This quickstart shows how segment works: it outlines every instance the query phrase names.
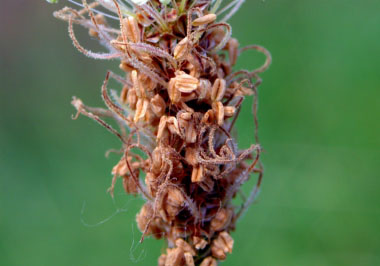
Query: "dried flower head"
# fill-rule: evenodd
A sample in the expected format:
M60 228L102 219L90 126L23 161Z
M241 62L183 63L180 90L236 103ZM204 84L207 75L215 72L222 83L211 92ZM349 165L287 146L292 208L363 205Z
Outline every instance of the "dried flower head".
M168 250L158 259L158 265L167 266L194 265L213 266L232 252L233 240L230 234L240 216L255 199L260 188L263 172L259 159L261 150L257 134L257 90L261 82L259 75L269 67L272 58L265 48L255 45L239 48L238 40L231 38L231 26L226 22L239 8L245 0L238 0L225 4L220 0L95 0L90 3L84 0L80 3L68 0L81 8L77 9L66 7L54 13L56 17L68 22L69 35L77 49L87 56L97 59L120 59L121 76L108 71L101 92L107 109L88 107L75 97L72 102L78 113L75 118L82 114L96 121L121 140L122 157L111 172L114 176L110 190L112 196L117 179L122 177L124 190L129 194L140 194L147 201L135 218L142 233L142 240L149 235L167 240ZM239 150L231 133L239 114L243 100L250 95L254 96L253 115L255 126L255 143L247 150ZM254 70L235 70L234 65L245 50L255 50L264 54L267 58L263 66ZM95 53L83 47L75 36L74 25L81 25L109 51L104 53ZM241 187L253 173L258 175L257 182L250 195L244 199L244 204L240 207L232 205L232 199L240 195ZM121 83L121 93L108 92L107 85L110 77ZM114 129L105 119L114 119L120 130ZM116 20L119 26L115 28L111 20ZM135 153L136 148L146 155Z

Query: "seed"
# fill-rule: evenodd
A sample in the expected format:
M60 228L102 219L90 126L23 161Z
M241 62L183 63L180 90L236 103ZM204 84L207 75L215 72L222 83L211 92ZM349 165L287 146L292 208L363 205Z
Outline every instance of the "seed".
M134 89L135 89L138 98L146 97L145 91L144 88L141 83L139 79L138 74L136 70L133 70L131 73L131 77Z
M185 139L187 143L195 143L197 138L197 133L193 121L190 121L186 130Z
M197 89L199 83L198 79L182 71L178 71L176 72L175 83L175 88L184 93L190 93Z
M122 24L122 28L127 38L130 42L137 43L141 41L141 32L140 30L136 19L132 17L126 17L128 18L124 18Z
M192 175L191 180L194 183L202 182L204 179L203 171L203 167L204 166L201 165L193 167Z
M164 99L158 94L157 94L150 100L151 105L150 105L152 110L155 114L156 116L160 117L165 113L166 105Z
M172 78L169 83L168 88L168 94L171 101L171 102L175 104L179 102L181 98L181 94L179 90L177 90L175 86L176 80L175 78Z
M230 221L231 216L231 212L228 210L224 208L222 209L220 209L211 222L211 229L215 231L219 231L226 227L226 226Z
M224 113L225 117L231 117L235 114L236 110L237 109L233 106L225 106L224 109Z
M144 231L146 226L150 219L152 215L153 211L153 209L150 203L146 203L146 205L145 203L138 214L137 213L136 219L138 227L141 231Z
M138 189L136 184L134 180L129 176L124 176L123 179L123 187L126 193L129 194L136 195L138 193Z
M208 99L210 98L211 86L212 88L211 82L207 79L201 79L199 80L199 84L197 90L197 91L199 95L199 100Z
M170 187L167 194L166 200L164 203L165 205L163 209L166 210L167 215L171 218L175 218L175 217L181 210L184 203L184 198L180 190L179 189Z
M207 245L207 241L202 238L195 236L194 235L193 242L193 243L195 247L197 250L201 250L205 248Z
M211 256L206 258L205 258L200 265L201 266L217 266L217 261L213 258Z
M127 102L132 110L135 110L136 109L137 99L136 90L133 88L132 88L128 90L127 97Z
M220 233L218 237L213 241L211 247L212 255L216 258L222 260L226 259L226 253L231 253L232 251L234 241L233 240L231 236L225 231Z
M184 252L190 253L193 256L197 255L196 254L194 250L189 243L188 243L181 238L179 238L175 241L176 247L182 248Z
M202 119L202 123L208 124L212 124L214 122L215 116L214 111L212 110L208 110L204 115Z
M139 98L137 101L135 114L134 119L134 121L135 123L142 119L146 114L149 103L149 101L148 100L143 98Z
M188 52L189 45L189 41L188 37L186 37L180 41L176 46L173 53L174 57L176 60L180 59L186 55L189 51Z
M167 123L166 121L169 131L173 134L181 135L180 134L178 122L176 118L172 116L170 116L169 118L168 116Z
M168 254L165 262L165 266L180 266L184 265L182 263L184 257L184 253L182 249L180 248L176 248L172 249L168 249Z
M195 266L194 259L193 260L193 255L188 252L187 252L184 254L185 258L186 266Z
M219 101L218 102L214 102L212 105L213 110L215 115L216 121L218 125L222 126L224 122L224 108L223 104Z
M215 14L208 14L206 15L201 17L194 20L192 23L193 26L199 26L207 24L209 24L215 21L217 17Z
M188 146L186 150L185 157L187 163L194 166L195 165L197 164L196 155L196 151L197 151L195 147L190 147Z
M222 100L225 93L226 87L226 81L223 79L218 79L220 78L216 79L212 88L211 95L211 100L214 101L220 101Z
M157 141L161 140L163 138L165 129L166 129L167 117L168 116L162 116L159 123L158 128L157 137Z
M166 258L167 260L167 255L165 254L161 254L158 260L158 266L165 266Z

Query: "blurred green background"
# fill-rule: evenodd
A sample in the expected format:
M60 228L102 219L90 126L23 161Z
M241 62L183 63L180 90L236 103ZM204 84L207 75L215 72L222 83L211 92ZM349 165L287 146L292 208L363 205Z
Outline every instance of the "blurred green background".
M380 0L249 0L232 20L233 34L244 45L255 43L266 46L273 54L273 64L269 71L263 74L264 82L260 89L260 137L266 152L263 158L266 169L262 192L258 201L241 221L233 235L236 241L234 252L223 265L380 265L380 122ZM92 106L101 105L100 88L107 69L117 69L117 61L105 62L88 59L74 49L66 33L67 24L52 18L52 12L64 4L50 5L44 1L4 0L0 8L0 79L0 265L156 265L156 260L164 246L161 241L148 239L141 245L137 243L141 235L136 228L134 218L142 200L124 195L119 185L114 202L106 192L111 180L110 170L119 157L112 154L107 160L104 156L106 149L119 147L117 139L89 119L82 117L76 121L70 120L74 110L70 104L71 96L76 95ZM246 147L251 142L253 130L248 99L238 125L240 145ZM263 56L250 52L239 59L238 67L252 68L262 63Z

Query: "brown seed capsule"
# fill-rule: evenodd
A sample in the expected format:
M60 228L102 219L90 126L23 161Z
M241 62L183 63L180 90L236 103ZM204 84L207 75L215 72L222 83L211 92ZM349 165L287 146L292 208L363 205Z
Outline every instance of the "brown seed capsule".
M139 76L139 80L141 85L146 91L151 92L156 88L157 84L156 82L155 82L148 76L142 73L140 73Z
M223 208L219 210L215 216L211 221L211 226L210 226L213 231L218 231L222 230L230 223L232 214L231 211L231 210Z
M128 41L135 43L137 43L141 41L141 32L139 28L137 20L134 17L130 16L131 17L124 18L122 22L122 27L124 34L126 34Z
M192 121L191 120L188 124L188 126L185 131L185 141L188 143L195 143L197 138L197 132L195 128L194 122Z
M127 103L128 103L130 108L133 110L137 109L136 108L137 100L136 90L133 88L132 88L128 90L127 97Z
M146 94L144 88L141 83L137 72L138 71L134 70L131 73L131 78L133 85L134 88L136 92L137 96L137 97L141 98L146 97Z
M204 191L208 192L212 191L213 188L215 183L213 179L211 178L213 177L207 176L206 176L203 181L199 183L199 185Z
M214 112L217 124L221 126L223 125L224 121L224 108L223 104L219 101L217 102L215 102L212 104L212 108Z
M176 46L173 54L175 59L177 60L183 58L189 51L189 41L188 37L186 37L180 41Z
M113 175L122 176L126 175L129 172L126 163L124 155L119 162L118 163L118 164L113 167L112 172ZM128 158L129 161L133 158L129 157Z
M161 140L164 136L167 122L167 116L162 116L159 123L157 134L157 141Z
M197 89L199 83L198 79L182 71L178 71L176 72L175 83L175 88L181 92L186 93L190 93Z
M232 253L233 244L234 242L231 236L225 231L219 234L217 238L213 241L211 247L212 255L216 258L220 260L224 260L226 257L226 253Z
M165 254L161 254L158 260L158 266L165 266L166 258L167 260L167 255Z
M216 79L212 88L211 95L211 100L214 101L220 101L222 100L225 93L226 87L226 81L223 79L218 79L220 78Z
M158 94L157 94L150 100L151 105L150 105L152 110L156 116L160 117L165 113L166 105L164 99Z
M133 70L133 67L128 64L127 63L122 61L120 65L119 64L119 68L125 72L127 72L127 73Z
M152 160L151 171L156 175L160 174L162 165L162 151L160 147L156 147L153 151L152 154Z
M184 253L186 254L184 254L186 266L195 266L193 255L187 252Z
M178 247L182 249L184 250L182 251L189 253L193 256L197 255L196 254L195 251L191 246L190 244L185 241L181 238L178 238L175 242L176 247Z
M170 219L175 218L176 215L182 210L185 200L181 192L176 188L170 187L166 196L166 200L164 202L164 209L166 210L166 214L168 215Z
M215 21L217 17L215 14L208 14L206 15L201 17L194 20L192 23L193 26L199 26L209 24Z
M129 176L124 176L123 179L123 187L126 193L129 194L136 195L138 192L138 188L134 180Z
M168 117L168 118L166 123L169 130L172 134L180 135L179 127L177 119L173 116L172 116Z
M187 163L193 166L195 166L196 165L198 161L197 162L196 155L197 149L195 147L191 147L189 145L186 149L185 158Z
M156 194L157 188L158 188L156 180L156 175L150 172L148 172L145 177L145 183L147 186L148 192L149 190L150 195L155 196Z
M199 96L198 98L199 100L208 99L210 98L211 90L212 86L210 81L207 79L200 79L199 82L198 89L197 87L197 92Z
M175 78L172 78L169 83L168 88L168 94L171 101L171 102L175 104L179 102L181 98L181 94L179 90L177 90L176 86L175 88L176 80Z
M150 203L146 203L146 205L145 203L138 214L137 213L136 219L138 227L141 230L139 231L144 231L147 224L151 218L153 211L152 205Z
M233 106L225 106L224 109L224 113L225 117L231 117L235 114L236 110L237 109Z
M191 177L191 181L194 183L202 182L204 179L205 178L203 169L205 168L201 165L193 167L192 175Z
M207 241L202 238L195 236L193 238L193 243L194 247L198 250L200 250L204 249L207 245Z
M204 115L201 121L202 121L202 123L208 124L212 124L214 122L215 118L215 114L213 110L208 110Z
M168 249L168 254L165 262L165 266L183 266L184 260L184 253L182 249L180 248L176 248L172 249Z
M134 119L134 121L135 123L142 119L146 114L148 108L149 102L150 101L144 98L139 98L137 101L135 114Z
M213 258L211 256L206 258L205 258L200 265L201 266L217 266L217 261Z

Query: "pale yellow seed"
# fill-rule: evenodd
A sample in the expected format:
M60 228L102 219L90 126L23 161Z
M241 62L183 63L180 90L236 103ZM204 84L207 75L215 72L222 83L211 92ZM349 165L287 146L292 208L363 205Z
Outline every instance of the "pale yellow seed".
M163 137L166 126L167 120L167 116L162 116L159 123L158 128L157 137L157 141L158 141Z
M195 247L197 250L202 249L204 249L207 245L207 241L205 239L195 236L193 238L193 242Z
M176 46L173 54L175 59L177 59L177 60L182 58L188 53L189 45L189 39L186 37L180 41Z
M167 125L169 130L172 134L175 134L180 135L179 126L177 119L173 116L169 116L171 117L168 117L167 121Z
M129 89L127 95L127 102L132 110L135 110L136 109L137 99L136 91L133 87L132 89Z
M204 166L201 165L193 167L192 175L191 180L194 183L198 183L203 181L204 180L203 167Z
M196 78L182 71L177 71L175 79L175 87L181 92L186 93L190 93L197 89L199 82L200 81Z
M225 106L224 109L224 113L225 117L231 117L235 114L236 110L237 109L233 106Z
M141 98L142 97L146 97L146 94L144 89L140 81L138 74L136 70L133 70L131 73L131 77L133 85L136 91L137 97Z
M213 258L211 256L206 258L205 258L200 265L201 266L217 266L217 261Z
M122 26L124 33L129 41L135 43L137 43L141 41L141 32L139 28L138 23L136 19L132 17L126 17L128 18L124 18L123 21Z
M182 261L184 256L183 250L179 248L174 248L176 249L172 249L168 250L168 254L166 258L165 265L166 266L180 266L182 265Z
M225 93L226 87L226 81L223 79L218 79L220 78L216 79L212 88L211 95L211 100L214 101L220 101L222 100Z
M165 113L166 105L164 99L158 94L156 94L151 100L151 108L155 115L159 117L163 115Z
M175 86L176 80L176 78L172 78L169 83L168 88L168 94L171 101L171 102L175 104L179 102L181 98L181 94L180 91L177 90Z
M143 98L139 98L137 101L135 114L134 119L134 121L135 123L142 119L146 114L148 108L149 102L148 100Z
M208 24L212 23L216 20L217 16L214 14L208 14L206 15L201 17L194 20L192 23L193 26L199 26Z
M197 133L194 127L194 123L193 122L189 122L187 129L186 127L186 132L185 139L187 143L195 143L197 138Z
M199 84L197 90L197 91L199 95L199 100L208 99L209 99L210 95L211 87L212 87L211 82L207 79L201 79L199 80Z
M184 254L185 258L186 266L195 266L194 259L193 260L193 255L188 252L187 252Z
M224 108L223 104L219 101L218 102L214 102L212 105L212 108L216 117L216 121L218 125L222 126L224 122Z
M193 256L197 255L196 254L195 251L190 244L185 241L181 238L178 238L175 242L176 246L183 249L183 251L192 255Z

